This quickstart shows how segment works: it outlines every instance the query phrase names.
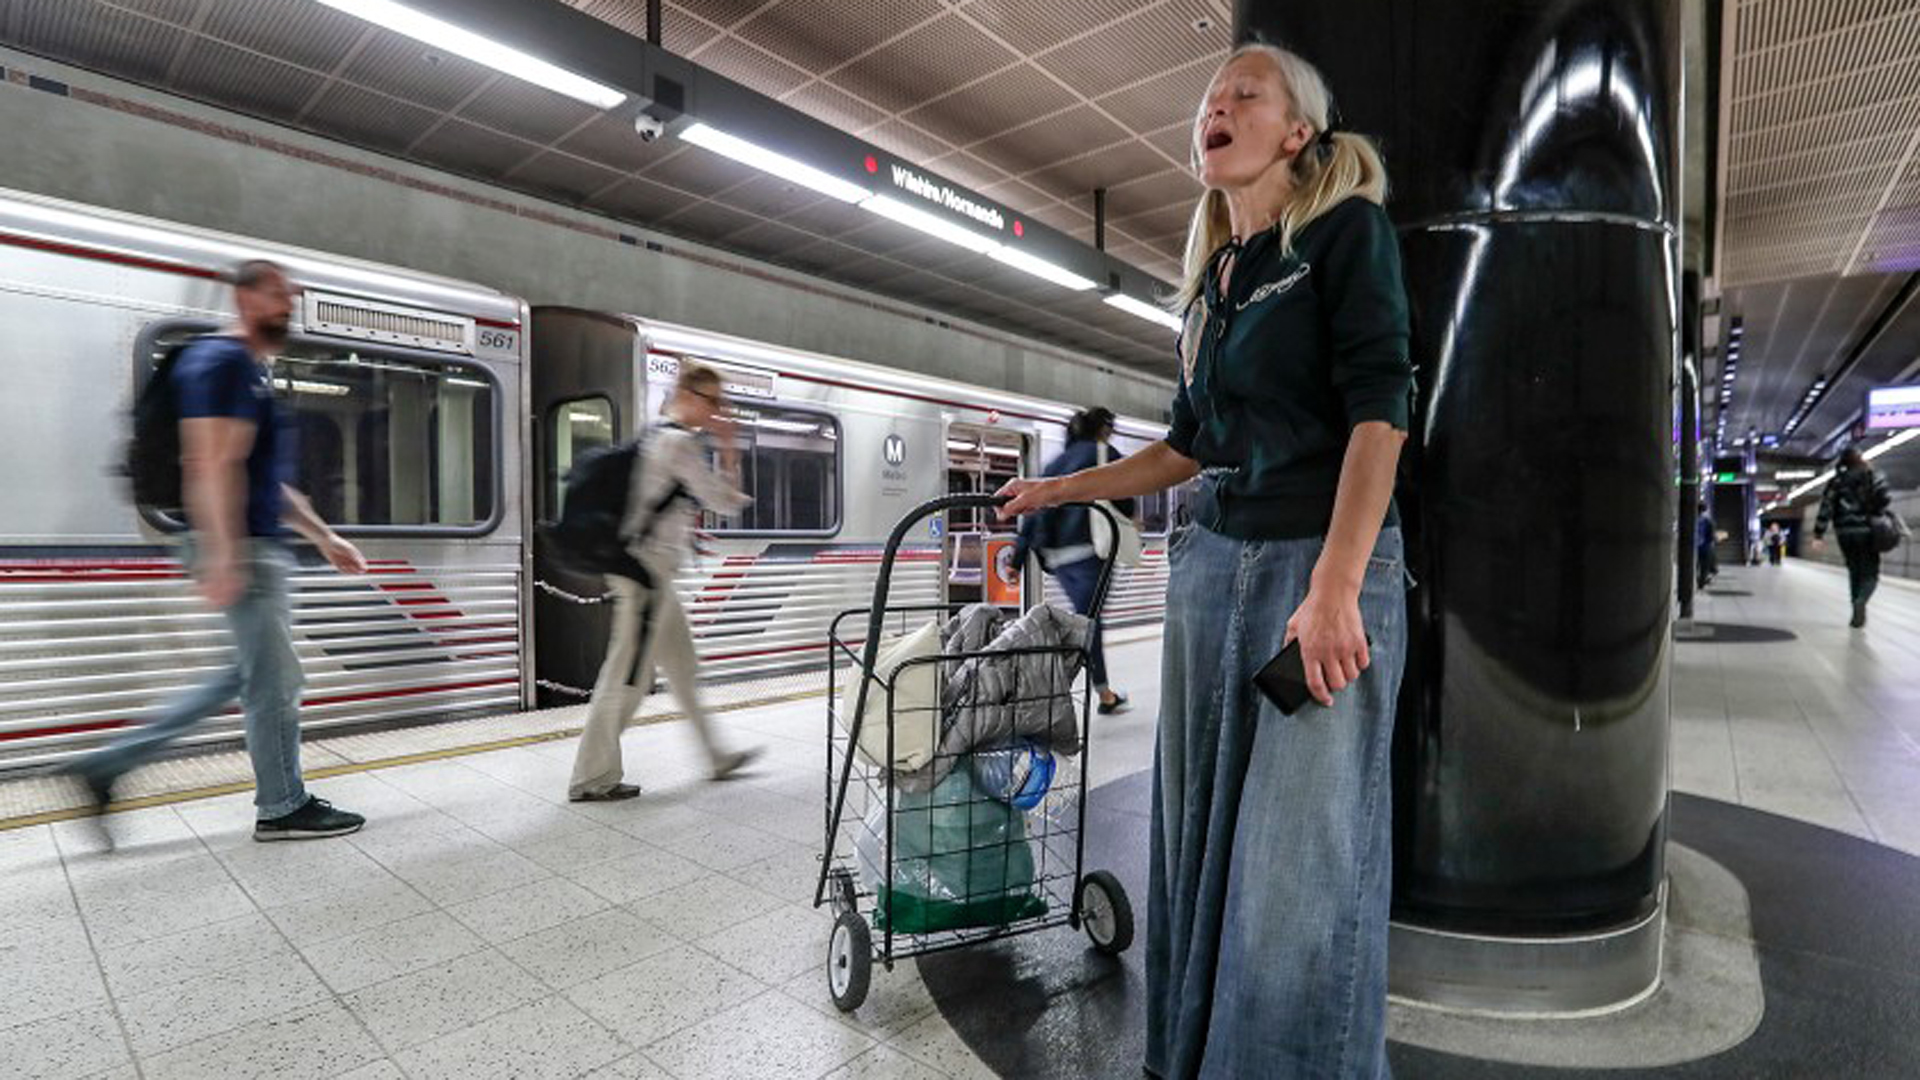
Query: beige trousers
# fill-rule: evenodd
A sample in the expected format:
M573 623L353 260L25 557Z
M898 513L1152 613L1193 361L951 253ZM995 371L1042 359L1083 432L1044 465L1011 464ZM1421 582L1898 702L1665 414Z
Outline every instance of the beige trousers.
M611 634L607 654L595 683L570 782L569 796L600 794L620 783L623 776L620 738L652 686L655 666L662 672L683 714L690 720L712 763L717 766L722 756L709 716L700 703L697 678L698 660L689 625L676 593L670 588L650 590L627 578L609 575L606 580L614 599Z

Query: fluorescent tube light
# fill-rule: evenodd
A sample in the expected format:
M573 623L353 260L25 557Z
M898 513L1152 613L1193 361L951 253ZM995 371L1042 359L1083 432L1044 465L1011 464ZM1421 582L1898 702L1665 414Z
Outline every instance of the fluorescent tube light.
M1787 501L1795 500L1818 487L1834 477L1834 470L1829 470L1790 491L1786 497Z
M1104 297L1104 302L1137 317L1157 323L1169 329L1177 331L1181 328L1181 320L1172 313L1123 293L1115 293Z
M1011 247L1001 246L989 253L993 259L1051 282L1078 291L1093 289L1097 283L1091 280L1048 261Z
M1863 457L1867 460L1872 460L1887 452L1920 436L1920 428L1912 428L1864 452Z
M990 254L1000 247L999 243L964 228L950 221L883 195L875 195L859 203L862 208L980 254Z
M835 177L792 158L749 142L703 123L696 122L681 133L681 138L690 143L844 202L858 203L871 197L872 193L856 184Z
M325 5L496 70L601 109L611 109L627 99L625 93L422 12L388 0L318 0Z

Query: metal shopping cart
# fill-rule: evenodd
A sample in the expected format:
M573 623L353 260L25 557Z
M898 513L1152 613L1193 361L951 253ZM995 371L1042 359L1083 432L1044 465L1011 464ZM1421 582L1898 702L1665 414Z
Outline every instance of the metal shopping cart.
M922 520L953 508L996 507L1005 501L991 495L958 495L928 501L911 511L892 529L883 554L871 607L841 612L830 632L824 853L813 904L831 906L835 921L828 948L828 986L837 1008L850 1013L864 1003L876 957L888 970L901 960L1064 925L1086 931L1095 950L1113 956L1129 947L1134 933L1132 906L1112 873L1083 870L1091 686L1072 687L1087 658L1086 638L1019 643L1022 627L1060 624L1073 617L1046 611L1002 637L1011 618L983 604L887 604L892 569L903 538ZM1114 569L1110 557L1103 568L1090 615L1097 618ZM941 644L943 624L952 632L952 651ZM1089 508L1114 522L1111 509L1095 503Z

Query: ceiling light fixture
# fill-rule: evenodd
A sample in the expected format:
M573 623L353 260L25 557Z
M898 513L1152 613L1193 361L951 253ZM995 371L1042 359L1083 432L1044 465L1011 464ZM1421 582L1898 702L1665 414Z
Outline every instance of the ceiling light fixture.
M1103 298L1104 302L1132 315L1161 325L1171 330L1177 331L1181 329L1181 320L1173 314L1155 305L1150 304L1123 293L1113 293Z
M1073 290L1082 291L1095 288L1096 282L1046 260L1008 246L1003 245L993 250L990 254L996 261Z
M697 121L681 133L681 138L690 143L844 202L859 203L872 197L872 193L863 187L823 172L788 156L763 147Z
M899 223L980 254L990 254L1002 245L943 218L883 195L874 195L858 204L863 208Z
M547 89L601 109L610 109L626 101L626 93L559 67L551 63L390 0L318 0L322 4Z
M1891 450L1908 442L1920 436L1920 428L1912 428L1864 452L1863 457L1867 460L1872 460Z

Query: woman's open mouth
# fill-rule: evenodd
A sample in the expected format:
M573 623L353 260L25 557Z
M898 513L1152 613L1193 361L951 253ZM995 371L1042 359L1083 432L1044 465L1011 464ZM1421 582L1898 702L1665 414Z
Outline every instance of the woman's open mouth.
M1223 130L1215 130L1207 133L1203 141L1203 148L1206 153L1225 147L1233 141L1232 136Z

